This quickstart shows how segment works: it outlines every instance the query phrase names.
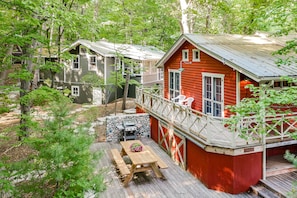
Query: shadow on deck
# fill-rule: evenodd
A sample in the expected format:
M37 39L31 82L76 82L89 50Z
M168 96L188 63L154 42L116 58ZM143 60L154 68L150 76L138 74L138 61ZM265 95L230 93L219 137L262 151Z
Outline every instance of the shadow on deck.
M109 149L116 148L120 150L120 143L104 142L94 144L91 148L93 150L101 150L103 154L101 159L97 162L97 170L102 171L103 169L106 183L107 189L99 194L99 198L109 198L113 197L120 198L170 198L180 197L185 198L192 198L201 197L203 198L214 197L218 198L222 197L227 198L231 197L238 198L244 198L259 197L253 194L245 193L237 195L233 195L208 189L197 179L188 172L184 170L174 163L168 155L152 140L148 138L142 138L141 140L145 145L149 145L162 159L168 166L168 169L161 169L166 179L164 180L156 178L153 174L146 175L144 174L139 174L129 183L128 187L124 188L112 162Z

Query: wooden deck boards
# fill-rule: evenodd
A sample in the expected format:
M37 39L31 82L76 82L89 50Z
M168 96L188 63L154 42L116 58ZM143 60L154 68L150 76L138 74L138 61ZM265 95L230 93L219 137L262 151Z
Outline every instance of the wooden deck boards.
M278 175L276 175L268 177L267 178L266 180L261 180L261 182L267 186L283 196L283 197L287 197L287 195L291 190L292 192L293 183L297 181L297 173L295 170L294 172L290 172Z
M143 138L141 141L145 144L150 146L161 159L168 165L168 169L161 169L161 171L164 175L166 179L164 180L156 178L153 174L146 175L143 173L138 173L134 180L129 183L128 187L124 188L112 162L112 159L110 155L110 149L116 148L120 149L120 144L108 142L97 143L92 146L90 150L98 150L102 151L102 158L97 162L97 171L104 170L104 175L107 187L107 189L99 194L100 198L149 198L173 198L177 197L188 198L194 198L198 197L205 198L211 197L220 198L245 198L258 197L247 193L243 193L238 195L233 195L226 193L219 192L207 189L201 182L189 173L181 168L173 162L167 154L153 141L147 138Z

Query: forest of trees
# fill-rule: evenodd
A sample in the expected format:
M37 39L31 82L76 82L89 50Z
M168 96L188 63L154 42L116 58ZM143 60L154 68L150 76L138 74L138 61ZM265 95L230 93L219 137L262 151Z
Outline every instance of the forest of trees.
M54 119L44 124L45 129L40 136L48 139L29 138L37 127L31 117L31 105L38 103L49 103L55 101L64 104L65 100L56 91L45 88L38 90L36 77L38 69L47 68L53 73L59 72L63 66L61 60L69 58L69 55L61 53L64 48L78 39L99 40L104 38L111 42L122 43L129 43L154 46L165 51L169 49L179 36L183 33L218 34L228 33L233 34L253 34L258 31L269 33L274 36L297 32L297 0L137 0L4 0L0 0L0 46L0 113L9 111L7 106L10 102L7 95L11 90L20 91L20 98L19 102L21 111L20 123L18 131L19 142L28 144L41 153L38 159L31 156L20 164L9 164L1 160L0 165L0 175L0 188L7 192L14 193L26 192L24 187L19 191L7 178L23 175L33 171L29 164L35 159L43 162L34 166L35 170L41 171L53 166L53 154L57 148L47 151L43 149L41 145L56 145L56 141L62 131L68 134L68 138L64 137L69 144L73 144L72 139L81 144L81 150L76 151L77 158L82 158L76 163L83 168L82 160L90 166L92 159L91 154L86 156L85 152L92 141L82 134L74 135L69 125L72 121L67 116L67 112L61 112L61 109L51 109ZM79 180L70 184L67 180L74 181L75 178L83 176L74 174L75 169L66 170L72 174L72 178L65 177L62 169L63 163L73 163L74 159L68 162L62 161L62 153L57 162L58 166L53 169L58 171L49 172L48 177L43 177L43 184L50 183L56 187L52 192L54 196L81 197L85 188L91 188L90 182L98 184L92 190L99 191L103 189L100 177L95 181L89 177L92 173L92 168L82 173L89 180ZM296 52L296 38L281 53ZM58 61L53 64L45 65L41 59L45 57L57 57ZM64 127L58 124L61 120L65 120ZM69 145L65 143L65 155L70 150L66 149ZM32 191L38 192L30 183ZM18 68L12 63L19 63ZM5 135L0 134L0 141ZM63 109L63 106L55 104L59 107Z

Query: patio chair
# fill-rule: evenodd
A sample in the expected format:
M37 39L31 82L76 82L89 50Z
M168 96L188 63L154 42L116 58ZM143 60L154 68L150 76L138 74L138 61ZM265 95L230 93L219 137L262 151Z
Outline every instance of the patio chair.
M183 101L187 98L186 97L185 95L178 95L177 97L170 99L173 101L181 105L183 105Z
M183 103L182 106L191 108L192 104L194 100L194 98L193 97L189 97L183 101L181 102Z

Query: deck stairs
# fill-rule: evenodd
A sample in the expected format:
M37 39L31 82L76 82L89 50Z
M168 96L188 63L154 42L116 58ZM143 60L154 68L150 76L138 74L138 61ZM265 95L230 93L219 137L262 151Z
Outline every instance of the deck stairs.
M277 175L270 176L265 180L260 180L258 184L251 186L251 190L252 192L260 197L267 198L281 198L292 197L287 195L289 194L287 193L291 192L294 187L293 183L297 181L297 171L292 171L294 172L289 172ZM296 195L295 193L293 197L297 196Z
M264 183L261 181L259 183L253 186L251 186L252 193L257 195L258 196L264 198L280 198L285 197L287 196L283 196L273 189L268 185L268 186Z

